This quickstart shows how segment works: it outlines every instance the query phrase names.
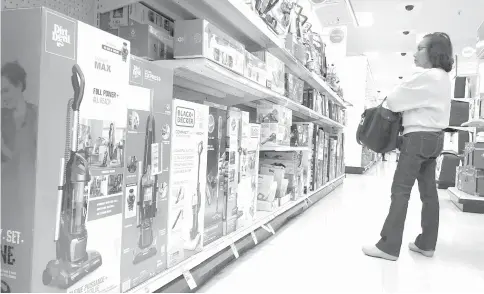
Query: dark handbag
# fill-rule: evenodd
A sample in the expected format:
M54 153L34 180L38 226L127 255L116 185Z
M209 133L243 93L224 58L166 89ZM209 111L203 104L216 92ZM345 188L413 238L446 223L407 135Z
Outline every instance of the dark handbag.
M356 137L358 144L363 145L375 152L380 153L384 153L392 151L399 147L399 134L403 131L402 122L402 117L401 113L397 113L382 107L383 103L386 99L386 97L379 106L367 109L362 114L360 123L357 130Z

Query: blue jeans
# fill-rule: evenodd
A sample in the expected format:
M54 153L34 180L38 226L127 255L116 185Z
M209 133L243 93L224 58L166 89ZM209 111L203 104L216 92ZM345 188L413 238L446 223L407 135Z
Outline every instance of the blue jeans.
M412 188L416 179L418 182L419 192L422 203L421 222L422 232L416 239L415 243L421 250L435 250L438 235L439 221L439 202L435 178L436 159L441 153L443 148L444 134L441 132L415 132L404 135L402 141L400 148L401 152L396 170L394 176L391 191L391 204L389 212L381 232L381 238L376 246L384 252L393 256L399 256L402 242L402 238L409 200Z

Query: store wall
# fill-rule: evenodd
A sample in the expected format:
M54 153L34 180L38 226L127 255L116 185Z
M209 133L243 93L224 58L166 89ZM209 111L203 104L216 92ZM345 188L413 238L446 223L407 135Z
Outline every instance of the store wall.
M361 167L361 158L362 148L356 141L356 132L360 121L361 115L364 110L366 95L367 73L368 62L366 57L362 56L352 56L341 59L339 67L340 67L339 73L342 86L344 93L345 99L354 105L347 108L347 125L345 129L345 133L347 138L345 141L345 162L346 166L357 167Z

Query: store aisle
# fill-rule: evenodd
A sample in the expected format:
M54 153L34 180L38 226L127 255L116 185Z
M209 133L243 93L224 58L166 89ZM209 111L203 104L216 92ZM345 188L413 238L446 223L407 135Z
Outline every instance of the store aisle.
M392 293L415 292L433 293L442 292L484 292L484 215L467 214L459 211L450 201L446 191L440 191L441 205L441 225L437 252L432 260L408 251L407 244L420 232L420 201L417 189L414 187L409 207L403 246L400 258L397 262L384 261L364 256L360 247L367 243L376 242L389 206L389 194L391 182L396 163L392 160L377 165L364 175L348 175L343 185L308 211L277 232L275 236L246 254L207 283L199 292L213 293L220 292L316 292L350 292Z

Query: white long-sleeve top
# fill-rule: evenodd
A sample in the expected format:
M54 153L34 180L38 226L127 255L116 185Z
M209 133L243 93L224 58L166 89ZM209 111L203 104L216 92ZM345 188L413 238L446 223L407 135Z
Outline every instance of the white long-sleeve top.
M404 134L423 131L428 132L433 132L440 131L448 127L450 116L451 99L452 95L451 88L451 82L448 73L441 69L434 68L430 69L417 68L414 74L408 79L394 89L387 97L386 105L391 111L403 113L403 118Z

